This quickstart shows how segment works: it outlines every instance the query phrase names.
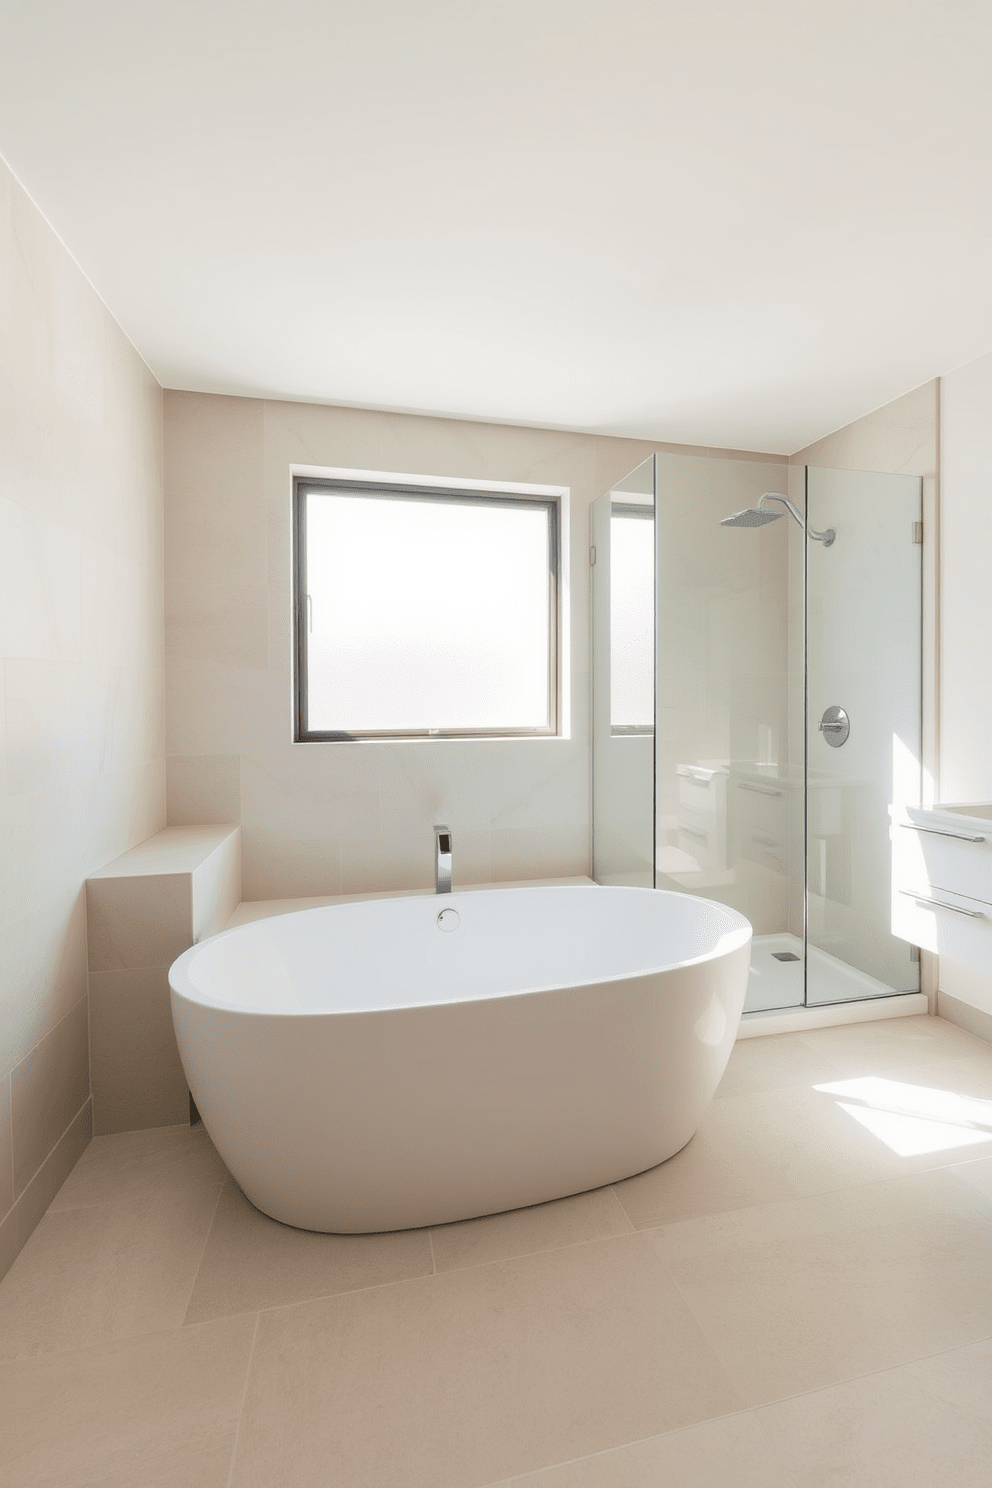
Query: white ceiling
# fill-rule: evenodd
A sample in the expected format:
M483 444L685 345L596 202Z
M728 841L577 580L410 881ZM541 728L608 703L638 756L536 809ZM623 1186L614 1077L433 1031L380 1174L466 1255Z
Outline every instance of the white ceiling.
M984 0L351 0L0 0L0 150L164 385L452 414L787 453L992 347L992 5Z

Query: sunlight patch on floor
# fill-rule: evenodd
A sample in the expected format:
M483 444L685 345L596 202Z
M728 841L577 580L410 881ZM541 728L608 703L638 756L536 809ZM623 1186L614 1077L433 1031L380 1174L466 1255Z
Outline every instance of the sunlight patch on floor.
M818 1092L847 1098L836 1101L838 1106L900 1156L912 1156L967 1147L992 1142L992 1102L941 1089L913 1085L880 1077L860 1077L814 1086Z

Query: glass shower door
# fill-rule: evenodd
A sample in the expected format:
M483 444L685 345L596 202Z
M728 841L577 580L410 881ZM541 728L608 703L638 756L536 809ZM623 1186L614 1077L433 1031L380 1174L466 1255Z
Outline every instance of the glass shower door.
M921 783L921 709L922 483L917 477L808 468L806 474L806 753L807 1006L919 991L919 963L911 960L910 947L890 933L890 802L919 803ZM816 538L832 529L836 536L830 543Z

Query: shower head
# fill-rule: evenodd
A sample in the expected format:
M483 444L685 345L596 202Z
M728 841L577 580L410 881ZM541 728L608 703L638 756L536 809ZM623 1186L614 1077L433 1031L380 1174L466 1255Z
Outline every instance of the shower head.
M807 532L809 537L823 544L825 548L831 546L837 535L831 527L820 533L808 526L800 512L788 498L778 493L766 492L759 499L756 507L743 510L721 520L720 525L739 528L748 528L759 527L784 515L781 511L767 511L764 505L767 500L781 503L792 515L803 531Z
M785 514L780 511L769 511L756 508L749 508L741 511L721 520L720 525L731 527L749 528L758 527L778 519Z

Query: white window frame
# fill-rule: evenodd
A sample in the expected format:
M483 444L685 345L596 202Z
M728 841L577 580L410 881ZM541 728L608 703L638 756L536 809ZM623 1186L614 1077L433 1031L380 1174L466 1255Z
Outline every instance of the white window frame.
M294 743L309 744L487 739L504 741L569 739L570 735L570 589L569 566L570 534L569 487L415 475L334 467L291 466L291 497L292 691ZM396 496L458 497L551 504L552 575L551 656L554 673L549 701L553 727L549 729L487 730L411 730L346 732L309 730L306 714L307 650L308 615L305 588L305 493L316 485L340 489L377 491Z

